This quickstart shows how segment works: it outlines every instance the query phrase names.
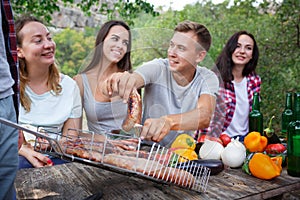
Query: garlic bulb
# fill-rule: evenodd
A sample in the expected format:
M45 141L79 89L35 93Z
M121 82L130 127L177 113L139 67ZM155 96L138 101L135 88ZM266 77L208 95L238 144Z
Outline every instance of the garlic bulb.
M205 140L199 151L199 155L201 159L219 159L221 158L221 154L224 148L223 145L218 142L205 139Z
M232 139L230 143L225 147L221 155L221 157L223 164L230 167L235 168L242 166L243 163L246 157L246 149L244 145L238 140L240 138L235 138L237 139Z

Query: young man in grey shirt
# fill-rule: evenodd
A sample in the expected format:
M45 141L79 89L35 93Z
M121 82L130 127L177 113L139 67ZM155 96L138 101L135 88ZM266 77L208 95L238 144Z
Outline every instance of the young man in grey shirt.
M158 142L165 146L169 146L178 134L185 132L201 129L208 127L215 108L216 98L216 94L218 93L219 83L217 76L211 71L204 67L199 67L198 63L204 59L211 45L211 35L205 26L194 22L184 21L176 26L175 30L168 49L168 59L156 59L145 64L140 67L133 73L126 72L113 74L105 83L102 88L104 94L112 96L117 95L121 96L126 103L133 89L144 87L143 108L143 126L141 134L141 138Z

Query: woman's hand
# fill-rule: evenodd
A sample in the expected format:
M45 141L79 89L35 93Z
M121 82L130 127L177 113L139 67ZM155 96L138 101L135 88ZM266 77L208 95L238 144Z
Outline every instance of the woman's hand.
M44 155L38 152L34 151L33 147L29 144L23 144L19 151L19 154L25 157L33 166L37 168L37 167L52 166L53 166L53 161L52 163L51 159Z
M24 138L23 131L21 130L17 131L19 132L18 143L18 150L19 150L24 142Z

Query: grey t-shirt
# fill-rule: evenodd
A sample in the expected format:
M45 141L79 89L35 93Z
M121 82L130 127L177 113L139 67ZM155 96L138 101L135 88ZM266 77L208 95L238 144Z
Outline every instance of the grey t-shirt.
M119 100L111 102L100 102L95 100L94 96L89 84L86 74L81 74L83 82L84 92L83 107L86 113L88 129L95 132L95 134L103 134L111 131L112 130L121 129L123 120L127 117L127 104L124 104L122 100Z
M5 44L4 39L4 37L2 27L2 19L1 8L0 11L0 99L6 98L7 97L13 94L12 85L13 87L14 81L12 77L11 78L10 67L7 61Z
M145 90L143 100L143 123L148 118L158 118L165 115L183 113L187 112L196 108L198 100L201 94L209 94L216 97L218 92L219 84L217 77L212 71L204 67L197 67L194 78L187 86L180 86L174 79L169 67L168 59L155 59L144 64L135 71L142 76L145 82ZM177 135L183 132L188 133L187 131L171 131L160 143L164 146L169 146L173 141Z

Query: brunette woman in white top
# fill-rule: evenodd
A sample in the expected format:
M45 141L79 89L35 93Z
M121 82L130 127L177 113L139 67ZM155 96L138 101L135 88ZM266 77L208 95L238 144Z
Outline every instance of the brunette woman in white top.
M256 69L259 57L259 50L254 36L250 33L244 30L235 33L230 37L216 61L216 69L220 74L224 85L220 88L219 97L217 100L215 116L211 123L209 128L200 131L201 134L214 133L217 135L222 134L226 134L232 138L238 137L241 142L244 138L248 133L249 119L249 112L251 111L253 102L253 96L255 92L260 92L261 88L261 77L256 73ZM201 140L200 134L196 134L196 139Z

